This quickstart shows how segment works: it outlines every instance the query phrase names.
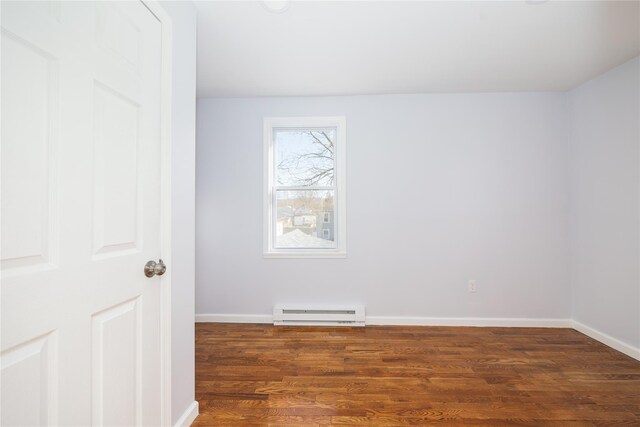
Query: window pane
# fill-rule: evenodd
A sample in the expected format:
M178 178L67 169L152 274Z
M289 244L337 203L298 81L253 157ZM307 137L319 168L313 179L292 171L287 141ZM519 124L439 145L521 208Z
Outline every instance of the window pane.
M277 185L298 186L330 186L334 184L334 150L336 135L336 128L326 128L322 129L295 130L287 129L274 129L275 153L276 179Z
M275 248L336 248L334 213L334 190L315 190L301 191L280 190L276 191L276 202Z

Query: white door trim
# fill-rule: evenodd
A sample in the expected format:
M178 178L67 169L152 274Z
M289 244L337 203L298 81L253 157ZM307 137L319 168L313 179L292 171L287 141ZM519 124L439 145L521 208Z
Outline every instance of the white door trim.
M172 269L171 238L171 157L172 145L171 134L172 112L172 52L173 46L172 23L171 19L158 0L140 0L160 22L161 26L161 120L161 154L161 248L162 258L168 266L166 273L160 278L160 313L161 389L160 418L162 426L170 427L172 423L172 416L171 411L172 405L171 382L172 373L171 364L171 273Z

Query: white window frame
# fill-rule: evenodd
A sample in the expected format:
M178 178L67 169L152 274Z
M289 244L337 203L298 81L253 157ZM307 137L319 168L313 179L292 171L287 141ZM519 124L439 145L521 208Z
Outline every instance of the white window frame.
M264 221L263 228L264 232L263 239L264 244L263 257L268 258L346 258L346 175L345 171L346 149L346 117L271 117L264 119L264 190L263 213ZM274 233L276 227L274 215L274 203L276 182L275 177L275 142L273 137L275 129L307 129L310 128L336 128L334 181L335 185L334 206L334 234L337 248L275 248Z

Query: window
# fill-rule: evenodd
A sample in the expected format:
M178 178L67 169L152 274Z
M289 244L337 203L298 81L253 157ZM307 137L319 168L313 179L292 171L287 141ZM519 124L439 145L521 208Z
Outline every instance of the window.
M313 117L309 118L266 118L264 122L265 167L264 232L264 257L318 258L346 257L345 204L345 119L341 117Z

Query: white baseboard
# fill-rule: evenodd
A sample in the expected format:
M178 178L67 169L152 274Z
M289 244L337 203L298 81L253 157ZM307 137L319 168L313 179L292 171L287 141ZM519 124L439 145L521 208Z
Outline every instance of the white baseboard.
M571 319L544 319L516 318L485 318L465 317L461 318L445 317L407 317L385 316L366 316L366 325L394 325L417 326L467 326L490 327L538 327L561 328L572 328L572 323Z
M199 405L197 401L193 401L189 406L176 422L173 427L189 427L194 421L199 414Z
M273 318L271 314L266 315L236 314L195 314L195 323L264 323L269 324L273 323Z
M518 318L476 318L424 317L375 316L366 316L366 325L394 325L417 326L484 326L507 327L540 327L563 328L572 328L572 323L571 319L540 319ZM229 314L198 314L194 317L197 323L264 323L266 324L273 323L273 319L271 315L251 315Z
M634 347L617 339L577 321L573 320L573 328L578 331L606 345L631 357L637 360L640 360L640 348Z

